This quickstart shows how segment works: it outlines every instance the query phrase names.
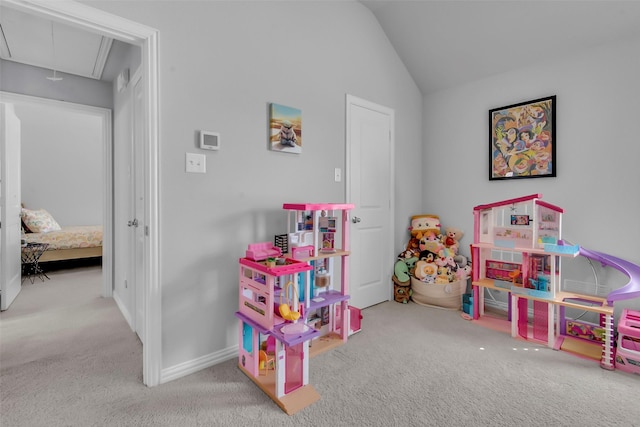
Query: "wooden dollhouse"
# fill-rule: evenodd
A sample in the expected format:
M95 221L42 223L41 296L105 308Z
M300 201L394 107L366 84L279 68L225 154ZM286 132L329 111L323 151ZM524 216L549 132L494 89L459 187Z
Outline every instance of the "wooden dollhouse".
M603 298L561 291L561 259L567 257L573 258L581 254L580 246L567 244L561 239L563 209L543 201L540 194L527 196L474 207L474 242L471 246L472 258L473 319L480 322L485 314L484 300L486 291L508 292L508 309L507 318L512 337L542 342L552 348L565 350L599 359L602 367L609 369L614 368L613 351L613 307ZM565 308L575 308L599 315L601 336L599 342L593 344L571 339L565 335L564 312Z
M282 254L280 247L269 243L250 244L245 257L239 260L239 309L236 315L240 322L238 367L250 378L288 414L292 414L318 400L320 396L309 382L309 358L346 342L349 335L360 328L360 311L348 306L349 211L354 206L350 204L286 204L282 207L289 212L288 253ZM337 260L340 264L339 276L334 264ZM281 235L276 237L276 243L283 243Z

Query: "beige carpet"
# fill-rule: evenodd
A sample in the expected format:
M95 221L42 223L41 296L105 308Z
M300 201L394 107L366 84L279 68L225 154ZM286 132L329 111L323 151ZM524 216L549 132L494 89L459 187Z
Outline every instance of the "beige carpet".
M457 312L389 302L364 310L363 331L352 336L347 344L310 360L310 381L322 397L319 401L290 417L284 413L237 368L235 359L152 389L141 384L141 345L111 300L100 298L100 268L52 271L50 281L23 284L23 291L8 311L0 315L1 426L251 426L521 426L525 425L572 426L640 426L640 376L604 370L596 363L561 352L511 339L508 335L463 320Z

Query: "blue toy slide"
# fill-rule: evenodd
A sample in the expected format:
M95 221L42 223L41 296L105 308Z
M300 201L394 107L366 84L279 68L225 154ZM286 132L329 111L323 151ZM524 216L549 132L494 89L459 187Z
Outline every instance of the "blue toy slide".
M629 277L630 281L624 286L607 294L607 303L612 306L615 301L637 298L640 297L640 265L632 263L614 256L591 250L580 247L579 251L579 255L598 261L603 265L610 266L620 271Z

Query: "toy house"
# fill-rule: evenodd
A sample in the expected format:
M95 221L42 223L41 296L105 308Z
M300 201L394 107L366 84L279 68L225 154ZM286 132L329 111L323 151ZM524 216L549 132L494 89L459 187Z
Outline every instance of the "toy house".
M599 359L602 367L613 370L613 307L604 298L563 291L561 287L561 259L568 257L572 258L583 254L579 246L566 244L562 239L562 221L563 209L542 201L540 193L527 196L474 207L474 242L471 246L472 257L473 319L477 321L486 320L484 306L485 290L508 293L507 326L514 338L539 341L553 348L565 350ZM598 315L600 324L591 328L600 339L591 342L574 340L567 333L565 314L566 308L578 308Z
M354 208L354 204L336 204L332 203L310 204L306 203L300 204L287 203L282 206L288 213L288 222L289 247L293 258L307 262L312 268L305 276L300 292L306 320L320 331L320 338L313 342L313 354L336 346L346 341L348 336L360 329L361 314L359 309L349 306L348 282L349 240L349 211Z
M309 382L309 358L344 343L350 334L360 329L360 311L348 305L348 257L349 253L348 214L353 205L343 204L285 204L283 208L289 211L290 228L286 245L290 253L282 254L282 235L276 236L277 246L266 243L250 244L245 257L239 260L239 309L236 316L240 321L238 367L250 378L288 414L292 414L318 400L320 396ZM339 234L339 248L334 245Z

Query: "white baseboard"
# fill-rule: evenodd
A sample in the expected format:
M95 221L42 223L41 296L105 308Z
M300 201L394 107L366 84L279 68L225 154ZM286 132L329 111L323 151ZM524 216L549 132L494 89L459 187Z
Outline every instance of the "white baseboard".
M239 349L238 345L236 345L198 358L193 360L181 363L165 369L162 369L160 383L161 384L186 376L201 370L237 357Z
M128 310L126 306L120 298L118 293L117 292L113 292L113 298L122 314L132 331L134 330L133 325L131 313Z

